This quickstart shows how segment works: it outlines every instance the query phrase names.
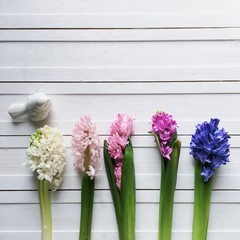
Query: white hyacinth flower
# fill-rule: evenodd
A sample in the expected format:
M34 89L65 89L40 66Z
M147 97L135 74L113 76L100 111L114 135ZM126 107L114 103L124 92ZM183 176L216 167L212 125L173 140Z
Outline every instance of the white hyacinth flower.
M27 150L27 160L24 166L28 166L32 171L36 171L38 174L38 179L41 180L45 179L50 182L50 188L55 191L59 186L63 179L63 175L65 163L65 148L63 144L63 137L60 131L56 128L52 128L47 125L43 126L45 127L40 128L30 136L30 144Z

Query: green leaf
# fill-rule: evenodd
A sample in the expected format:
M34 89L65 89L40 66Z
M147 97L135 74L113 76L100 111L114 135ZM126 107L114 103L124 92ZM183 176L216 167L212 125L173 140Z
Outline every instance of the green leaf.
M168 160L165 167L165 172L164 176L162 173L161 178L160 201L159 216L159 220L158 239L161 240L171 240L172 230L172 219L173 213L174 195L177 181L177 177L179 161L181 145L181 141L177 140L173 143L173 150L170 156L171 160Z
M121 240L122 238L121 232L122 234L121 227L121 204L120 193L116 185L116 179L114 174L113 161L109 155L107 147L107 142L105 139L104 144L104 160L106 172L110 188L114 206L116 217L118 227L119 239Z
M161 159L161 176L165 175L165 167L166 167L165 165L166 161L169 161L163 157L161 153L161 145L159 137L153 132L148 132L154 136L156 144L157 144L157 147L159 151Z
M121 207L122 213L121 217L122 225L122 239L125 240L134 240L135 238L135 215L136 201L135 172L133 158L133 152L132 148L130 144L129 143L126 147L124 154L124 158L122 168L121 189L120 194L121 192Z

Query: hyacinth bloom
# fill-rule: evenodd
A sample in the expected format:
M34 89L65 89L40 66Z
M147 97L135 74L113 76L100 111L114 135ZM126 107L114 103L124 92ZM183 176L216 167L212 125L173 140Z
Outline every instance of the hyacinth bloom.
M178 166L180 154L181 142L177 138L177 124L175 120L168 113L162 112L158 112L152 116L152 123L151 121L152 129L151 133L155 137L155 141L159 150L161 158L161 178L160 199L159 216L158 239L161 240L171 240L172 228L173 204L174 200L174 196L177 179Z
M96 132L96 126L91 122L91 118L88 116L83 116L75 125L73 130L72 137L72 147L74 158L74 164L75 169L79 170L82 176L83 174L82 183L81 206L81 218L79 240L90 240L91 238L92 212L93 208L94 190L95 177L100 169L99 161L100 155L100 139Z
M110 135L108 139L107 145L108 151L110 155L111 158L114 159L114 171L116 179L116 183L119 190L120 190L121 184L121 172L122 164L124 156L124 151L126 147L129 142L129 138L132 136L133 132L133 118L125 114L118 114L116 120L114 121L110 127Z
M196 126L196 131L191 140L190 145L191 150L190 154L192 154L194 158L200 161L202 165L202 170L201 175L206 183L214 173L216 169L220 168L220 165L225 164L229 161L229 156L230 154L228 140L230 137L227 132L226 133L224 129L218 130L219 119L211 119L210 122L205 122Z
M135 207L136 203L135 194L135 173L133 159L133 151L130 139L133 133L133 118L125 114L118 114L116 120L111 124L110 129L110 135L108 141L104 141L104 158L106 171L110 187L114 205L118 227L119 237L120 240L135 240Z
M56 190L59 186L63 179L63 175L65 163L65 148L63 144L63 137L60 131L56 128L52 128L46 125L39 129L31 135L30 139L30 143L27 152L27 161L24 165L28 167L33 171L37 172L38 184L38 189L40 205L42 225L42 240L52 240L52 227L51 208L49 192L49 186L52 190Z
M190 145L191 152L190 153L196 159L195 170L194 200L194 208L193 231L193 240L206 240L207 238L208 221L209 217L210 203L212 187L212 179L215 172L222 164L226 164L229 160L229 156L230 156L228 140L230 137L227 132L223 129L219 129L218 127L220 120L218 119L210 119L210 122L204 122L196 126L196 131L191 140Z
M171 142L172 138L177 131L177 124L175 120L173 120L172 115L167 114L169 113L161 112L157 112L152 118L152 132L156 134L158 137L160 141L160 148L162 156L167 159L170 160L170 155L172 152Z
M74 165L75 169L79 170L81 174L87 173L86 174L92 179L93 179L100 169L99 161L100 155L100 139L96 132L96 125L91 122L91 118L88 116L84 116L75 124L72 135L72 146L74 157Z

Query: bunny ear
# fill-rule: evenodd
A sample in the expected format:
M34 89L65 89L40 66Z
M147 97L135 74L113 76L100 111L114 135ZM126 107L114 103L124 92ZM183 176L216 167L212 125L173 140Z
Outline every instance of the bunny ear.
M8 109L8 112L13 119L15 119L23 116L27 114L27 110L25 104L23 103L14 103L13 105L12 103Z

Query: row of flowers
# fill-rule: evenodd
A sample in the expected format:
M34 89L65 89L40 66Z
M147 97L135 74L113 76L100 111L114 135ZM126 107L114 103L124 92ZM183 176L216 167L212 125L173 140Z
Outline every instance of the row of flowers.
M125 114L118 114L116 120L111 124L108 139L104 141L104 162L114 206L118 228L119 240L135 240L135 210L136 202L135 173L131 137L133 133L133 118ZM223 129L218 129L219 119L212 119L208 122L204 122L196 126L196 131L190 142L190 153L195 159L194 211L192 240L207 240L207 234L213 175L218 168L229 161L229 134ZM42 225L42 240L52 240L52 222L49 189L56 190L62 182L65 163L65 149L61 132L46 125L32 134L27 152L27 159L26 164L33 172L37 172L39 197ZM174 195L176 186L181 143L177 136L177 124L171 115L164 112L157 112L152 118L152 129L149 133L153 135L161 158L161 177L158 240L171 240ZM82 174L81 209L79 240L91 240L91 231L94 191L95 177L101 168L99 161L101 153L101 141L96 132L96 127L89 116L84 116L75 124L72 135L72 147L74 158L74 167Z

